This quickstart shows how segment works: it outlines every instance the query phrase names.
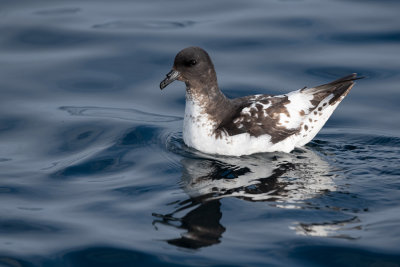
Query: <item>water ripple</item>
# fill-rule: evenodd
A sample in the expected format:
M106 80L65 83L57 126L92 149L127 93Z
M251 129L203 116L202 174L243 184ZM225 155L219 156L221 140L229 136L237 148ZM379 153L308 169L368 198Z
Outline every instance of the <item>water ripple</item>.
M28 47L31 49L46 49L53 48L57 49L66 48L70 48L74 46L80 46L98 41L97 37L92 34L76 31L72 31L64 29L63 30L40 26L34 27L32 26L31 28L15 29L13 31L18 33L13 36L6 41L5 45L11 50L17 48L21 48L25 49Z
M151 123L170 122L182 120L182 118L180 117L163 115L141 111L141 110L131 108L128 109L97 107L90 106L82 107L68 106L64 106L59 108L60 110L67 111L70 115L77 116L98 117L119 119L132 121L146 123Z
M341 67L331 66L315 66L311 68L305 69L304 73L308 74L326 79L335 79L344 75L351 73L358 73L358 75L362 76L368 79L368 80L372 79L377 80L386 80L390 78L393 78L399 75L399 72L392 69L387 69L380 67L375 67L374 69L361 67L359 66L352 67L346 66L348 67L339 66Z
M148 29L158 30L173 29L186 28L194 26L197 22L189 20L185 21L137 21L119 20L117 21L113 21L100 24L93 25L93 28L100 29L115 29L122 30L139 29L150 30Z
M355 32L345 33L326 35L320 35L319 38L325 41L334 41L344 43L351 45L358 45L362 44L363 45L367 44L380 43L396 43L400 42L400 31L391 31L381 32L383 31L375 32L370 31L366 32Z
M68 72L67 76L64 74L63 79L58 82L59 87L64 90L72 92L86 93L97 92L114 92L119 91L123 89L122 82L119 76L108 73L92 73L80 71L79 73Z
M81 10L80 8L76 7L65 7L63 8L56 8L40 10L35 12L34 13L38 15L50 16L53 15L55 16L64 15L74 14L80 12Z
M45 234L51 234L62 231L66 231L66 228L61 226L55 226L55 224L48 221L44 222L36 222L31 220L27 221L28 220L8 219L2 219L0 222L0 234L3 236L7 235L22 234L32 233Z

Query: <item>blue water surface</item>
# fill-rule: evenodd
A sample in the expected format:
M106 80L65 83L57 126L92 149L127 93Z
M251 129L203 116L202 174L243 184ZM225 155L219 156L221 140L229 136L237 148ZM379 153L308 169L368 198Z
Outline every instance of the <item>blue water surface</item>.
M0 8L0 266L400 266L400 21L398 1L321 0L251 1L55 1L1 0ZM159 83L171 68L175 54L190 45L200 46L208 51L214 61L221 89L230 97L261 93L277 94L324 83L354 72L366 77L358 82L316 138L308 145L291 153L268 153L242 157L229 157L206 155L185 146L182 139L182 120L184 109L184 84L176 82L163 91L158 90Z

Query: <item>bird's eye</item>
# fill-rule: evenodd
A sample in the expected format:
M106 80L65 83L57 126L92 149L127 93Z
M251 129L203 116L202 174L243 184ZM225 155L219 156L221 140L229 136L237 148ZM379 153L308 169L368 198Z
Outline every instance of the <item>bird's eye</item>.
M188 62L190 66L193 66L197 64L197 61L193 59L194 60L191 60Z

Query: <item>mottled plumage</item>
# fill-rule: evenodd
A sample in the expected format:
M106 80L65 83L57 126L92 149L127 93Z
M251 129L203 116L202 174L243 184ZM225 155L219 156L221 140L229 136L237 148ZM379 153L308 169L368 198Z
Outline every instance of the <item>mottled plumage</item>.
M204 152L236 156L261 152L283 151L288 152L309 142L320 130L337 106L350 90L354 84L354 80L358 79L355 74L344 77L330 83L311 88L304 88L282 95L275 96L267 95L254 95L233 99L229 99L219 90L215 70L210 58L203 49L196 47L189 47L179 52L175 59L173 69L161 83L161 90L174 80L180 80L186 83L186 104L183 135L184 141L187 145Z

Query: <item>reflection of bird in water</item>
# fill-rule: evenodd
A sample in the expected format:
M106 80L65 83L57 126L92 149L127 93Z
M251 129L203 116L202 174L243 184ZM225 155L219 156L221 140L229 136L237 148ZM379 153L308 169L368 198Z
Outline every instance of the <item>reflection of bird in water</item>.
M360 221L358 217L354 216L353 218L342 220L336 220L333 222L325 223L327 222L319 223L296 223L295 226L291 226L290 229L294 230L298 235L311 236L322 236L320 237L329 236L342 238L350 240L358 239L360 237L354 236L353 230L358 230L362 228L358 225ZM336 233L340 230L340 234Z
M183 229L187 231L178 238L167 240L168 243L175 246L196 249L219 243L223 232L225 232L225 228L219 223L222 216L220 209L221 204L219 200L215 200L202 202L202 198L193 198L179 203L179 205L183 205L183 207L179 208L172 213L165 215L153 214L153 216L161 218L153 222L154 225L158 223ZM189 212L181 218L175 218L174 214L180 211L192 208L195 206L199 206ZM177 226L173 222L179 221L181 225Z
M190 159L186 158L182 160L183 167L183 176L182 183L187 193L191 196L202 196L210 194L208 198L215 199L232 196L254 201L266 201L291 202L311 198L320 193L328 190L333 191L336 189L329 173L329 164L321 159L317 154L308 149L304 150L302 149L290 154L283 153L279 154L260 154L247 157L236 158L228 157L224 158L194 159Z
M318 155L309 149L297 150L290 154L262 154L239 158L225 157L214 158L207 155L202 158L184 158L181 162L183 167L182 178L182 186L191 198L180 202L176 210L167 215L153 214L157 219L153 223L159 223L188 231L178 238L166 241L172 245L189 248L198 248L219 243L225 228L219 223L222 216L219 199L226 197L235 197L250 201L272 201L283 207L287 207L303 200L311 198L328 191L335 191L335 186L329 173L329 164L321 159ZM191 210L181 218L175 217L175 214L186 210Z

